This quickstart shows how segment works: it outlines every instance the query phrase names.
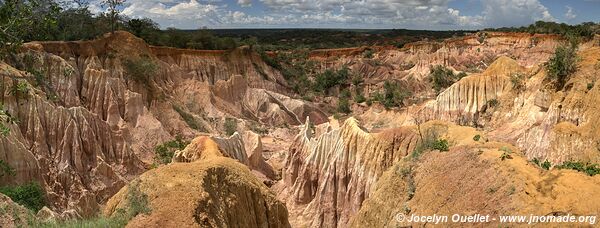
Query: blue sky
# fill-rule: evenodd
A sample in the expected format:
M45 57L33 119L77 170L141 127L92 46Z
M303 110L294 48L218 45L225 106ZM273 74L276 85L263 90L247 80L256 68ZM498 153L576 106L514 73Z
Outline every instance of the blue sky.
M600 0L402 0L128 0L123 8L123 14L133 18L148 17L158 22L163 28L172 27L184 29L195 29L205 26L211 28L378 28L396 28L445 30L527 25L537 20L553 21L574 24L587 21L600 22ZM95 12L103 11L98 3L101 0L92 0L90 8Z

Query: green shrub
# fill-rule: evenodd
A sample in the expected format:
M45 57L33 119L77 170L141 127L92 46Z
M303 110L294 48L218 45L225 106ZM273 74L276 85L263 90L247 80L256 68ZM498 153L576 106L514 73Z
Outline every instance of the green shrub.
M374 51L370 49L366 49L363 53L363 58L365 58L369 59L373 58Z
M182 150L191 142L187 141L185 141L180 137L182 136L176 136L176 140L169 141L155 147L155 159L158 163L162 164L166 164L171 163L173 157L176 150Z
M349 100L347 97L343 96L342 95L339 99L337 109L337 111L341 113L348 114L352 112L351 108L350 107Z
M13 86L10 91L12 95L17 96L26 95L29 91L28 84L26 81L22 80L18 80Z
M329 69L324 71L323 73L319 74L315 77L314 89L313 90L317 92L326 92L335 86L344 84L349 77L349 68L345 66L338 71L334 71Z
M8 135L10 132L10 128L9 128L2 123L0 123L0 135L4 137L8 136Z
M198 121L197 120L193 115L187 112L180 107L176 105L172 105L173 109L178 113L190 128L197 130L201 132L208 132L208 131L203 124Z
M554 82L556 90L561 90L564 86L568 79L573 73L577 71L577 62L580 60L577 56L577 44L571 44L569 45L563 45L556 48L555 51L554 56L547 62L546 66L548 77Z
M510 153L506 152L503 152L500 157L502 161L506 160L507 159L512 159L512 155L511 157Z
M598 174L600 174L600 165L598 164L585 163L581 162L567 161L560 165L555 166L555 168L560 169L570 169L585 173L590 176L594 176Z
M591 82L587 84L587 89L589 92L592 88L593 90L593 88L595 84L595 82Z
M440 139L438 134L436 131L430 130L423 136L423 138L416 146L411 155L412 160L413 159L418 159L424 152L432 150L438 150L442 152L447 151L449 151L449 142L445 139Z
M354 96L354 101L357 103L362 103L366 101L367 100L362 94L358 94Z
M439 139L435 141L434 140L433 146L432 144L431 149L438 150L442 152L447 151L449 151L449 144L447 140L445 139Z
M45 193L43 188L37 183L33 182L22 185L14 186L9 186L0 188L0 193L1 193L9 197L15 202L35 212L39 211L42 207L46 205L45 200Z
M233 118L226 118L224 124L224 130L227 136L230 136L234 134L237 130L237 121Z
M0 159L0 178L8 175L9 176L13 176L15 175L15 171L8 163L3 160Z
M139 189L139 181L134 181L129 185L127 195L128 207L128 214L130 219L140 214L150 214L151 210L148 205L148 196Z
M433 85L434 90L438 93L439 93L443 90L449 87L457 81L466 76L466 73L460 73L456 75L452 70L442 65L438 65L433 67L432 67L430 71L430 81Z
M550 162L547 160L546 160L543 162L537 158L535 158L530 161L535 164L541 168L547 170L549 170L552 166L551 162Z
M153 79L157 72L158 66L149 56L143 56L137 59L127 59L123 62L128 75L131 79L146 86L150 85L150 81Z
M477 134L479 135L475 135L473 138L474 141L479 141L481 139L481 135Z
M378 101L388 109L394 107L399 107L403 106L405 99L411 96L411 92L408 90L402 87L396 82L385 81L384 86L384 94L378 93L380 92L375 92L371 95L372 101Z

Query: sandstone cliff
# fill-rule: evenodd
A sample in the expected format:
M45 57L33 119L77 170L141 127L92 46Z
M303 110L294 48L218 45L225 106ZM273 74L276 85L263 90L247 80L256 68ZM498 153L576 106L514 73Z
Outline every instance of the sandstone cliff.
M475 213L495 217L502 215L557 215L572 214L583 215L600 210L598 199L596 195L600 194L600 176L591 177L571 170L543 170L529 162L510 145L496 142L479 142L463 140L459 141L456 137L467 137L473 134L482 134L466 127L459 128L450 124L448 138L456 143L448 153L428 152L417 160L404 160L396 164L383 174L369 198L364 202L363 206L351 222L351 227L429 226L433 223L412 223L396 221L396 214L413 215L451 215L456 214L471 215ZM497 221L490 220L490 223L475 223L468 226L504 226ZM465 223L451 223L437 224L446 227L465 227ZM513 150L509 159L501 159L501 155L508 150ZM544 226L561 227L556 224L535 224ZM586 222L580 226L587 226Z
M287 199L287 206L296 219L293 224L299 226L322 227L344 227L352 215L358 211L362 203L371 194L371 188L386 169L412 151L418 139L417 135L410 129L393 129L379 133L369 133L360 128L356 120L350 117L339 129L330 129L318 136L314 136L308 120L300 134L294 140L287 157L283 181L284 186L280 198Z
M266 65L255 53L246 48L225 52L196 51L151 47L142 40L126 32L115 32L91 41L61 42L34 42L25 44L12 67L4 64L2 68L7 75L2 77L2 103L11 119L7 125L12 130L7 137L0 137L0 158L16 169L15 176L1 177L0 185L20 184L31 181L39 182L45 188L51 208L56 211L75 211L77 216L89 216L95 214L101 204L134 177L139 175L153 163L154 147L170 140L179 135L190 139L203 132L217 134L223 132L225 117L237 117L241 129L248 129L248 123L255 122L269 126L300 124L305 117L326 120L325 114L309 103L287 97L290 92L279 72ZM136 76L128 70L127 63L145 58L156 67L146 66L156 71ZM12 92L19 84L25 87L24 91Z

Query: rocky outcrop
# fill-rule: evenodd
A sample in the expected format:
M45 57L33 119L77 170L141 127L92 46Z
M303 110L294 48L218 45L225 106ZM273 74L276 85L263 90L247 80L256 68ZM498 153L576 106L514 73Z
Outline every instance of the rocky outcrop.
M171 140L178 134L191 139L201 132L221 133L224 117L232 117L274 125L301 124L298 120L310 116L316 119L327 119L314 105L287 97L289 91L279 72L266 65L258 56L247 48L226 52L196 51L151 47L142 40L126 32L116 32L88 41L62 42L33 42L24 45L23 50L11 64L24 71L5 65L1 67L11 74L2 77L2 104L11 117L7 124L11 131L7 137L0 137L0 158L15 170L15 175L0 177L0 186L20 184L32 181L39 182L46 189L50 210L85 216L94 215L100 205L130 180L141 173L154 162L154 147ZM126 65L140 59L146 59L156 67L155 71L135 78ZM16 96L10 89L20 82L28 87ZM234 85L235 91L221 84ZM260 166L267 172L267 166Z
M193 140L191 144L183 150L176 152L173 158L173 162L192 162L214 156L222 156L232 158L254 170L258 171L268 178L271 179L275 179L275 173L272 167L267 163L262 155L262 143L259 135L251 131L247 131L241 134L236 132L231 136L226 138L215 136L201 136Z
M371 194L371 188L385 170L413 150L418 140L418 136L411 129L393 129L378 133L369 133L360 128L356 119L350 118L338 129L330 129L318 136L314 136L308 120L300 134L295 138L286 161L284 180L285 187L280 198L288 200L287 204L297 220L291 222L298 226L323 227L344 227L352 215L357 212L363 201Z
M120 209L125 209L129 208L128 197L128 192L134 188L142 194L147 196L150 213L137 215L128 223L127 227L146 227L150 226L173 227L290 227L286 208L282 202L278 201L273 193L251 173L249 168L237 161L230 158L223 157L215 141L206 137L202 137L193 141L185 150L189 153L193 150L202 157L190 163L174 163L154 169L143 174L135 182L136 184L125 187L109 200L105 209L104 214L108 216L114 215Z
M30 211L26 208L12 201L9 197L5 195L0 193L0 208L3 210L0 214L0 227L12 228L28 226L27 222L31 220L31 216Z
M371 48L375 51L372 58L366 58L361 54L365 52L365 48L357 48L329 50L318 50L311 53L310 59L316 61L317 70L323 71L330 69L338 69L344 66L349 67L353 73L359 76L364 80L363 87L363 94L370 94L375 91L381 90L386 80L397 80L403 83L405 87L411 90L419 99L435 96L430 89L428 77L432 66L443 65L454 70L472 73L476 73L485 69L499 56L507 56L513 59L523 66L527 67L536 66L546 61L552 54L556 46L560 44L561 38L555 35L534 35L523 33L509 33L485 32L478 34L467 35L463 37L448 39L441 42L433 41L424 41L406 44L403 48Z
M525 157L512 152L510 159L500 159L503 152L498 149L513 147L495 142L484 143L471 141L471 145L463 145L452 148L448 153L425 153L419 160L399 162L382 175L371 195L364 203L357 215L352 219L350 227L380 227L429 226L435 222L418 222L398 221L401 214L408 218L413 215L471 215L475 214L490 215L490 221L485 223L474 223L467 226L520 226L526 223L499 223L499 216L512 215L588 214L600 210L598 199L595 195L600 194L600 176L591 177L571 170L555 170L547 171L530 164ZM465 223L453 223L449 216L448 221L434 225L446 227L464 227ZM590 223L571 223L567 226L588 226ZM572 188L575 182L578 188ZM557 226L566 226L565 222Z
M422 115L424 119L431 120L436 119L464 123L477 123L480 113L482 116L488 107L491 111L499 102L501 96L512 90L512 85L510 79L511 75L516 74L524 74L525 70L515 61L507 57L499 57L484 73L471 75L463 78L439 94L436 99L426 103Z

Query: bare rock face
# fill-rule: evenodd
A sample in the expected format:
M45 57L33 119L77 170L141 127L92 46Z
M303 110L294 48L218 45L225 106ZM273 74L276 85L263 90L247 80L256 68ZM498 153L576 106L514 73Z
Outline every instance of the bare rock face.
M250 172L249 168L238 161L230 158L223 157L216 142L209 138L203 137L195 140L187 147L185 151L197 150L196 154L202 154L202 157L190 163L174 163L146 172L136 180L137 185L125 187L109 200L104 212L108 216L114 215L119 209L128 209L128 194L129 188L136 188L149 199L150 213L138 215L128 223L128 227L146 227L151 226L172 227L290 227L287 210L283 203L277 200L274 194Z
M192 162L204 159L211 156L222 156L232 158L254 170L258 171L268 178L271 179L275 179L275 173L272 167L267 163L262 155L262 143L259 135L250 131L240 134L236 132L231 136L226 138L214 136L201 136L193 140L191 144L183 150L176 152L173 158L173 162ZM209 150L204 148L212 148Z
M511 159L502 160L500 157L503 152L498 149L504 145L495 142L487 143L477 142L472 145L464 145L452 148L448 153L428 152L416 161L403 161L396 164L382 175L372 193L352 220L350 227L382 227L427 226L433 223L398 221L396 216L401 213L408 218L412 215L446 215L450 216L454 214L471 215L475 213L495 217L505 215L585 214L600 210L599 199L595 195L600 194L600 176L591 177L571 170L557 170L543 171L527 162L527 158L513 152ZM447 222L436 226L453 227L464 227L465 224ZM490 223L485 223L485 226L502 226L499 221L490 219ZM575 182L578 188L572 188Z
M312 105L286 96L289 92L281 74L264 63L256 54L245 48L229 52L209 52L150 47L142 40L126 32L115 32L91 41L59 42L33 42L24 45L24 51L18 55L18 69L33 69L36 75L26 73L4 64L1 65L15 80L5 78L5 88L11 88L17 81L27 84L28 90L16 96L7 89L1 91L3 107L13 119L7 124L11 131L7 137L0 137L0 158L15 169L15 175L0 178L0 185L22 184L33 181L38 182L46 189L50 210L76 216L93 216L103 203L129 181L143 172L153 162L154 147L171 140L178 134L191 139L201 133L219 133L222 129L222 119L230 116L255 121L262 121L266 124L301 124L297 120L309 116L326 120L325 115ZM126 67L127 61L146 58L157 66L155 73L144 78L134 79ZM223 90L221 84L234 85Z
M513 143L522 148L528 159L548 160L553 164L560 164L566 161L600 162L599 144L600 139L596 137L598 131L594 124L599 116L596 104L598 96L595 84L597 68L597 60L600 55L600 48L585 43L581 48L579 54L582 58L577 72L570 76L564 88L556 89L548 78L545 67L539 66L524 68L508 57L500 57L484 73L467 76L444 91L434 100L427 102L419 115L421 119L438 119L450 121L464 125L484 127L490 129L492 138ZM520 73L523 78L513 81L509 76ZM521 84L522 89L515 89L515 83Z
M464 123L470 123L478 121L479 114L485 112L489 107L490 111L499 103L500 97L512 89L512 85L510 81L511 74L516 74L525 72L525 70L515 61L507 57L500 57L484 72L480 74L476 74L465 77L439 94L436 99L425 104L425 109L423 115L425 119L429 120L436 119Z
M280 198L287 199L287 204L297 220L291 223L298 226L323 227L344 227L352 215L358 211L362 203L371 194L371 188L386 169L412 151L418 140L418 135L409 129L394 129L379 133L369 133L360 128L356 120L350 117L339 129L327 131L318 136L314 137L308 120L300 134L296 137L291 147L286 163L284 178L285 189L281 193Z

